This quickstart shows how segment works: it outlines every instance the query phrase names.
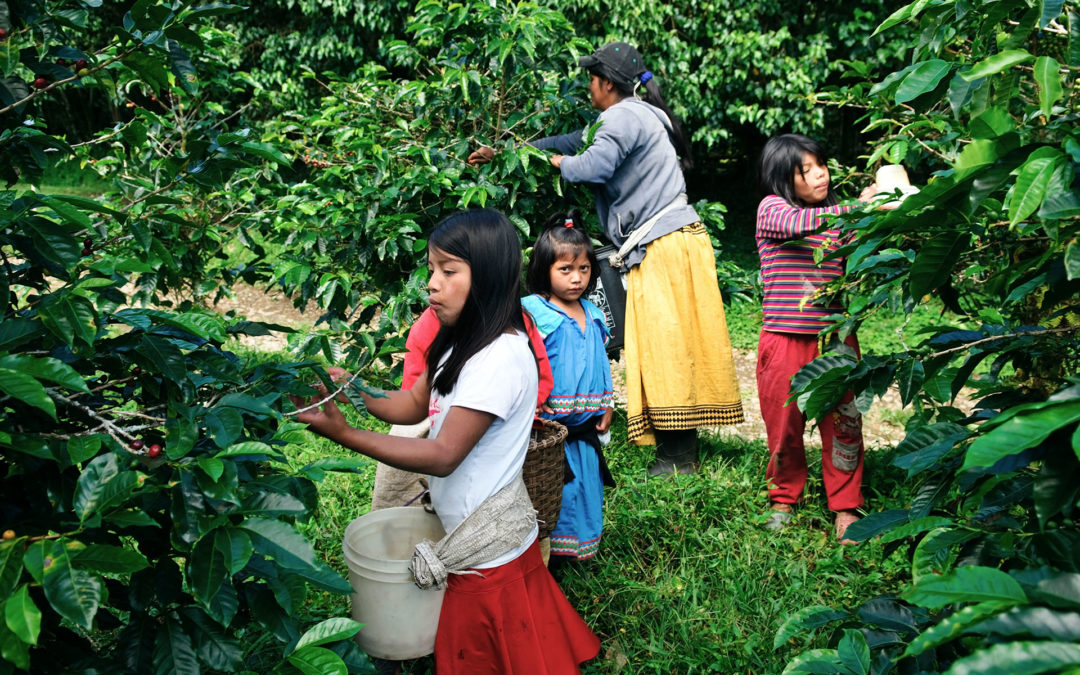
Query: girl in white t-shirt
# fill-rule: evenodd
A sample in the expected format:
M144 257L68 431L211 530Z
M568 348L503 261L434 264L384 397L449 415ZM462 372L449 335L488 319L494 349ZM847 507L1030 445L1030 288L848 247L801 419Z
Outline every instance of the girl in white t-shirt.
M390 436L351 427L333 401L297 416L314 432L394 467L430 474L432 504L449 533L490 498L516 481L522 470L535 411L538 376L535 356L526 337L520 304L521 248L514 227L502 213L492 210L470 210L444 218L428 239L429 301L442 326L427 354L427 369L411 389L385 393L385 397L364 397L368 411L393 424L413 424L430 417L433 429L428 439ZM599 640L574 611L542 562L535 524L518 545L472 567L481 573L450 575L436 635L435 661L438 674L477 673L571 673L599 652Z

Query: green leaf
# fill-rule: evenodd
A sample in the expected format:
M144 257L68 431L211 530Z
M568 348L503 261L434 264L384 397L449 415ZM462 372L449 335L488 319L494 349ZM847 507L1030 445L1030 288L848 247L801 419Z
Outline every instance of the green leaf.
M53 210L56 213L64 220L80 228L88 228L92 227L92 223L88 215L81 210L72 206L64 201L53 198L47 195L40 195L39 198L42 204Z
M34 339L41 334L41 326L38 322L20 318L9 317L0 323L0 349L11 350Z
M214 544L222 553L226 568L230 574L237 574L246 566L254 551L252 543L247 534L237 528L229 527L216 529Z
M925 371L922 361L918 359L908 359L903 362L897 371L897 384L900 390L902 406L907 407L921 390L925 379Z
M168 40L168 48L170 67L177 81L186 93L193 96L198 93L199 87L197 72L191 61L190 57L177 40Z
M0 367L0 393L23 402L29 405L42 410L55 420L56 416L56 409L55 404L46 392L45 388L31 376L20 372Z
M267 160L275 162L282 166L288 166L292 163L290 159L274 146L267 143L253 142L244 142L239 145L247 152Z
M992 466L1000 459L1017 454L1042 442L1058 429L1069 426L1080 420L1080 400L1054 402L1039 409L1015 415L994 427L991 431L976 439L967 450L962 469L968 469Z
M275 412L264 401L245 394L236 393L232 393L224 396L220 399L215 407L232 407L247 411L252 413L273 416Z
M47 380L80 392L88 393L89 389L82 376L70 366L53 357L34 357L22 354L0 357L0 368L6 368L13 369L32 376L39 380Z
M840 664L838 653L836 649L812 649L800 654L790 661L785 668L782 675L794 675L803 673L823 675L852 675L846 668Z
M960 74L969 81L980 78L995 75L1014 66L1029 62L1035 58L1032 54L1022 49L1003 50L978 63L969 70Z
M169 341L160 337L152 335L143 335L137 352L146 357L160 373L175 383L182 384L187 378L187 368L183 353L176 345Z
M882 543L886 543L915 536L934 529L954 525L952 519L941 516L926 516L911 521L882 535L881 539Z
M6 597L14 591L22 574L25 543L20 537L14 540L0 541L0 597Z
M1039 86L1039 93L1040 107L1045 117L1049 118L1052 112L1052 106L1063 96L1062 77L1059 71L1059 63L1051 57L1041 56L1036 59L1034 71L1036 81Z
M170 459L177 460L183 457L192 450L199 437L199 424L170 417L166 421L166 454Z
M915 69L908 73L901 82L894 95L894 103L901 104L910 101L925 93L934 90L945 76L949 73L951 67L948 62L938 59L933 59L917 64Z
M68 620L89 632L93 626L93 620L102 599L103 587L102 581L99 577L73 567L68 548L64 539L44 543L40 572L46 597L55 611Z
M239 12L246 8L242 5L224 3L209 3L198 6L183 13L181 20L186 22L191 19L201 18Z
M106 515L104 519L121 527L160 527L160 524L143 511L139 510L124 510L122 511L115 511Z
M175 616L170 616L158 632L153 657L155 672L160 673L169 673L179 675L201 675L201 669L191 639Z
M850 526L846 533L846 537L855 541L863 541L907 523L910 519L908 509L893 509L884 511L871 513Z
M343 660L334 652L321 647L308 646L292 653L288 657L289 663L306 675L347 675L348 670Z
M216 482L220 479L224 471L224 462L216 458L203 456L198 458L197 462L199 466L210 478Z
M218 459L227 458L251 457L256 459L269 458L279 461L284 461L284 456L276 452L268 445L264 443L256 441L247 441L240 443L233 444L213 456Z
M992 106L971 120L971 130L974 138L993 139L1015 131L1016 125L1014 120L1005 107L1001 106Z
M929 649L935 648L958 637L968 631L970 627L1010 607L1012 605L995 602L987 602L965 607L942 619L936 624L932 625L924 632L911 641L904 652L902 658L915 657Z
M205 613L194 607L188 606L177 611L184 619L184 625L196 627L191 632L197 653L202 662L215 672L232 673L243 671L242 664L244 651L237 639L224 632L218 624Z
M281 566L292 570L319 585L335 592L349 593L352 587L318 558L310 544L293 526L281 521L258 518L248 518L239 526L250 535L256 551L265 556L271 557Z
M1065 642L1080 642L1080 612L1063 612L1043 607L1030 606L1018 607L972 626L965 632L992 635L1023 635Z
M802 609L787 618L781 626L774 637L773 648L778 649L794 636L813 631L831 622L848 617L848 613L840 611L821 605L814 605Z
M845 629L837 649L840 662L852 673L856 675L868 675L870 667L870 651L865 637L860 631L852 629Z
M1052 176L1056 170L1058 165L1065 158L1060 154L1056 157L1040 157L1036 159L1029 159L1021 168L1012 192L1008 207L1011 225L1015 225L1029 216L1037 210L1042 203L1047 191Z
M979 566L966 566L957 568L945 575L925 578L902 593L904 599L914 604L933 609L939 609L953 603L984 602L997 602L1019 604L1027 602L1027 597L1020 585L1006 573L998 569Z
M1009 642L980 650L970 656L957 660L948 671L950 675L1032 675L1063 672L1067 668L1080 666L1080 645L1051 642Z
M999 143L999 139L991 139L981 138L973 141L966 146L957 157L954 163L956 171L956 179L961 180L977 170L992 164L1005 154Z
M1034 494L1035 507L1040 526L1045 528L1048 522L1059 513L1069 513L1077 504L1080 497L1080 481L1075 480L1080 474L1080 462L1074 453L1063 448L1054 447L1044 458L1036 479Z
M309 646L315 646L337 641L350 639L362 628L364 624L342 617L337 617L322 621L305 632L295 647L294 652Z
M108 436L96 434L82 436L73 436L68 439L67 444L67 450L73 464L78 464L84 462L97 454L101 447L102 440Z
M931 576L937 577L945 573L949 566L949 561L952 556L954 548L975 538L978 534L971 531L952 528L940 528L929 531L918 543L912 556L912 579L917 583Z
M188 584L194 596L212 615L224 625L228 625L232 617L218 617L213 609L213 600L223 586L229 584L231 591L230 575L227 557L232 554L229 536L225 535L219 540L217 529L212 535L202 537L196 544L187 562L186 568Z
M29 595L29 588L28 584L23 584L3 602L5 625L23 642L30 645L36 645L40 632L42 614Z
M917 300L942 286L951 278L953 266L959 258L970 246L971 234L964 232L943 232L925 242L918 251L909 275L911 297Z
M72 507L81 522L85 522L87 518L96 513L109 482L115 478L120 472L116 455L109 453L98 456L88 464L78 478L74 495L72 499Z
M242 436L244 427L243 416L236 408L216 408L205 415L203 420L207 430L207 434L218 447L227 447Z
M0 655L3 659L0 663L0 672L4 675L10 675L14 672L12 667L25 671L30 671L30 657L29 646L8 629L5 623L0 622Z
M51 296L50 301L39 308L39 315L43 323L54 336L69 346L74 347L76 337L88 346L93 344L97 330L97 316L93 305L83 297L71 295Z
M130 548L101 544L89 544L86 548L80 551L72 557L72 563L75 568L106 574L116 574L127 575L149 567L149 563L143 554Z
M1056 574L1049 578L1039 581L1036 588L1037 599L1056 607L1074 610L1080 609L1080 574L1063 572Z
M1064 4L1064 0L1041 0L1042 9L1038 25L1040 29L1045 28L1052 21L1061 15Z

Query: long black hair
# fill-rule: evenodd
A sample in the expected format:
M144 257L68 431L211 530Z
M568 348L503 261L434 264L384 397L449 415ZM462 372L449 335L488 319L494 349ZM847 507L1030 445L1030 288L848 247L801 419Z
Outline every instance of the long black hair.
M584 252L590 265L590 278L583 295L589 295L595 288L599 271L595 250L589 237L582 227L581 213L575 209L568 212L559 212L552 215L547 222L544 230L534 245L526 275L527 291L549 298L551 293L550 270L553 264L562 256L568 253L576 257Z
M431 386L443 395L451 393L465 363L511 327L524 334L525 328L520 301L521 245L514 227L505 215L493 209L460 211L443 219L429 237L428 247L463 259L470 267L471 283L467 299L460 316L453 326L441 326L428 352L426 360ZM440 364L446 352L450 352L440 369Z
M598 64L587 69L591 74L611 82L622 97L629 97L638 96L644 101L662 110L667 116L671 124L670 136L680 162L680 166L683 172L690 171L693 167L693 159L689 140L682 126L681 121L665 101L662 95L656 79L651 73L647 72L632 82L627 82L611 73L603 64ZM646 81L641 83L643 76Z
M827 162L827 157L820 145L812 139L801 134L785 134L768 139L760 155L758 165L758 188L761 198L775 193L790 204L803 207L836 205L838 200L834 192L831 179L826 197L822 202L815 204L807 204L796 196L794 185L795 174L802 171L804 153L808 153L815 157L824 167Z

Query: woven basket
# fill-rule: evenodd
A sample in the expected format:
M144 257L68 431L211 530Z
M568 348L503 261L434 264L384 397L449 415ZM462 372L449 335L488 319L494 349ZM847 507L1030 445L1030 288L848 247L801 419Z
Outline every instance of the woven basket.
M550 535L556 524L560 515L564 475L564 443L568 432L566 427L554 421L540 420L542 426L533 429L523 469L523 479L537 514L541 539Z

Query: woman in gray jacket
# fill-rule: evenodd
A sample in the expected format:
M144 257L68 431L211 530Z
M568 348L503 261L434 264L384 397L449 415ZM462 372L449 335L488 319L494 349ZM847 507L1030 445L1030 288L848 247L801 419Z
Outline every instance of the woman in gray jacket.
M624 42L612 42L578 62L591 73L589 88L592 106L601 112L591 143L582 148L587 130L533 141L533 146L557 152L549 160L567 181L589 183L593 189L599 216L607 237L620 251L610 259L626 276L627 296L624 340L629 440L640 445L656 445L656 462L649 468L649 474L693 473L697 459L697 427L741 423L743 414L710 237L686 197L683 171L691 166L690 148L678 120L665 103L656 82L637 49ZM489 162L494 150L486 146L469 155L470 164Z

